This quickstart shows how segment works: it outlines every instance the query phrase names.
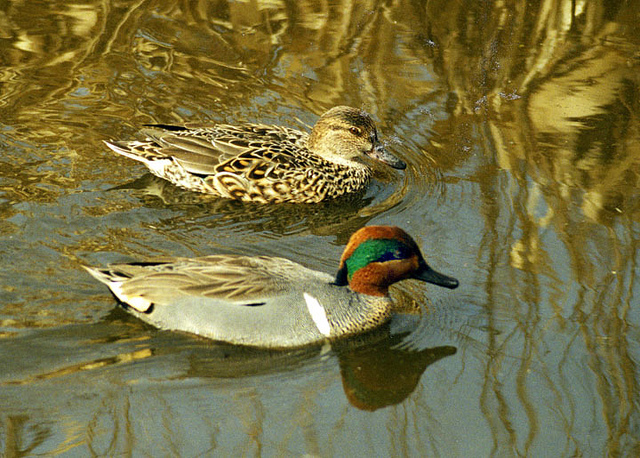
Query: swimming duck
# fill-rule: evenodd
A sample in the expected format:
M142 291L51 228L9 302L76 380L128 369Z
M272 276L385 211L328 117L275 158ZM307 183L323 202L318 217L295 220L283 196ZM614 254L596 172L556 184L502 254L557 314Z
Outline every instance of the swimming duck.
M278 126L257 124L229 125L187 124L183 126L153 125L142 131L147 137L145 141L116 141L104 142L114 152L144 163L152 173L182 188L227 198L264 203L292 202L297 203L314 203L359 191L368 184L372 171L363 158L368 157L398 169L404 169L406 164L385 150L378 138L376 127L370 115L361 110L344 106L331 108L320 117L310 134L293 129Z
M217 255L195 258L175 258L156 261L115 264L102 268L85 267L95 278L106 285L127 310L144 321L161 329L178 330L229 343L266 348L290 348L328 341L370 330L390 320L394 304L388 293L389 286L404 279L415 279L452 289L459 285L456 279L437 272L428 266L414 240L401 228L386 226L367 226L352 235L342 255L336 277L306 268L299 264L283 258Z

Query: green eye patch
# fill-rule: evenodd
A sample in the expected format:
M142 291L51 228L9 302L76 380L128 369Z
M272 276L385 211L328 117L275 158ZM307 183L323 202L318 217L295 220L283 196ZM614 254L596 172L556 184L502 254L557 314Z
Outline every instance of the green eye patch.
M373 262L383 262L409 258L412 254L411 249L401 242L394 239L371 239L363 242L355 249L351 255L345 262L346 263L349 281L355 272Z

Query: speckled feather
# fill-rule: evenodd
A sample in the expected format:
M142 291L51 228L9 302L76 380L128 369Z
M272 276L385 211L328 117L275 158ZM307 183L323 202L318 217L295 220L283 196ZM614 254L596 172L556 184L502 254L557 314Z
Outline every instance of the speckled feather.
M115 152L144 163L156 175L186 189L239 200L266 203L290 202L313 203L359 191L371 180L371 169L362 160L363 156L368 155L395 168L404 168L405 164L384 150L378 139L375 126L369 115L362 111L347 107L336 107L321 117L311 134L284 127L258 124L231 125L221 124L216 125L190 124L182 126L157 125L142 131L148 139L142 141L114 141L105 143Z

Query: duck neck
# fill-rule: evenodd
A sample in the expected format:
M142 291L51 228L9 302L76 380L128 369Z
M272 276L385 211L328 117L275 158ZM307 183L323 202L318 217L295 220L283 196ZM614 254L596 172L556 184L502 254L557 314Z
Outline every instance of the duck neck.
M342 308L341 306L331 311L331 321L334 326L339 328L345 335L358 333L372 329L386 322L391 317L392 305L391 300L389 296L379 296L353 291L351 287L347 287L352 290Z
M309 148L311 152L323 160L329 165L346 170L368 169L368 167L363 163L353 159L345 157L329 148L324 147L319 149L315 149Z

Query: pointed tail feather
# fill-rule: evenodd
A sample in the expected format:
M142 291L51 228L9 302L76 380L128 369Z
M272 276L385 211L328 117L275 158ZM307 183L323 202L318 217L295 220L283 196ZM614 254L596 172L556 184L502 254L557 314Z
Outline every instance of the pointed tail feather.
M151 161L146 157L135 150L135 147L144 144L143 142L116 142L104 141L107 147L116 153L137 161L147 164Z
M141 296L128 294L122 291L123 281L129 278L125 275L118 275L118 273L108 268L96 268L85 266L81 266L84 268L95 278L102 283L106 285L118 301L142 313L149 313L153 308L153 303Z

